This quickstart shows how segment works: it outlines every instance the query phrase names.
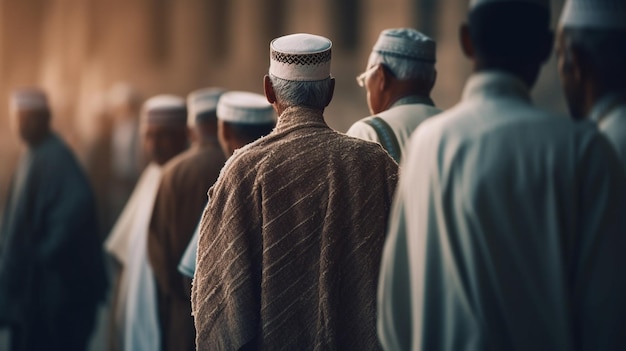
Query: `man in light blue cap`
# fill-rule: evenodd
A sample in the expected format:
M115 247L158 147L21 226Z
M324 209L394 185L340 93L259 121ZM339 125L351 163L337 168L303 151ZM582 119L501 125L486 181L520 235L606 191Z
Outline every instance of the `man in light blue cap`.
M365 72L357 77L358 84L366 89L368 105L372 116L364 118L352 125L346 134L363 139L380 143L396 161L400 162L401 156L412 133L423 120L442 111L435 107L430 95L436 79L436 48L435 41L414 29L408 28L397 28L383 30L371 52Z
M557 52L559 60L559 70L564 90L572 116L577 119L588 118L597 123L599 128L612 143L626 169L626 0L571 0L566 2L561 18L557 44Z
M209 203L201 221L197 265L192 294L192 303L197 335L197 350L279 349L286 350L379 350L376 338L376 286L387 219L397 178L397 166L380 145L344 135L331 129L324 121L324 110L333 97L334 81L330 74L331 42L327 38L309 34L291 34L271 41L269 74L264 78L265 96L278 115L277 125L272 133L236 151L227 162L218 180L209 192Z
M422 123L413 135L404 162L385 247L379 287L378 333L383 347L388 350L608 350L625 349L626 335L621 331L626 323L626 276L615 270L626 265L626 227L626 175L609 143L591 123L580 123L533 107L529 92L552 48L548 0L475 0L470 2L468 23L461 27L461 47L472 62L474 71L466 84L462 99L456 106Z

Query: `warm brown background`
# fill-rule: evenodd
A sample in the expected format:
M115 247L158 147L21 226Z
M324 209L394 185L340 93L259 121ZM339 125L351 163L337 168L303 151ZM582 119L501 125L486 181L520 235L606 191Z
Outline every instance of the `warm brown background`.
M0 209L3 205L9 180L21 146L11 129L7 112L7 96L14 87L37 84L48 90L54 111L54 125L81 157L85 158L98 133L98 112L101 107L102 94L118 81L128 81L137 87L145 97L159 93L186 94L196 88L215 85L232 89L262 92L261 80L268 67L268 44L273 37L296 32L309 32L329 37L333 42L333 73L337 79L335 98L326 114L328 124L343 132L351 123L367 114L364 92L356 85L354 77L364 69L369 51L381 30L390 27L413 26L438 40L438 65L439 77L434 93L434 100L441 107L448 108L459 99L463 84L470 71L469 63L462 55L457 41L458 27L465 17L468 1L460 0L14 0L0 0ZM536 102L549 109L565 112L553 58L544 69L539 83L534 92ZM555 0L553 4L555 22L564 0Z

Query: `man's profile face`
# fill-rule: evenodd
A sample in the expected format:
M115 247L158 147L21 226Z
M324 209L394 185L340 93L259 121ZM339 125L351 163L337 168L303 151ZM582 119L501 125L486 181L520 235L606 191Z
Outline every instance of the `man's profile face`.
M576 68L575 63L572 59L572 53L568 47L566 35L560 30L556 42L556 51L558 70L562 87L570 113L575 120L585 119L583 92L582 82L576 77Z
M150 160L160 165L164 164L186 148L188 143L186 127L175 127L159 124L149 124L145 127L144 134L144 149Z

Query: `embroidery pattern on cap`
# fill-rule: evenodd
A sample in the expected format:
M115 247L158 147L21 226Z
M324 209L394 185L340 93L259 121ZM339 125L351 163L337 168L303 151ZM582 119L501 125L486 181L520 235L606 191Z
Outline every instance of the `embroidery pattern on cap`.
M331 50L327 50L323 52L312 54L291 54L283 53L272 50L272 59L278 62L287 64L304 65L317 65L325 63L331 60Z

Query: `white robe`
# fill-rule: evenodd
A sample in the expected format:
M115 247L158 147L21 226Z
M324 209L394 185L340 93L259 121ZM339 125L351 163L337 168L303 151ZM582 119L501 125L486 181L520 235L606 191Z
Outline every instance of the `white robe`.
M404 154L409 138L418 125L429 117L441 112L441 110L435 107L431 99L417 96L409 96L398 100L387 110L376 115L384 120L392 129L398 141L400 148L401 154ZM381 143L380 140L374 128L366 123L362 119L354 123L345 134L365 140Z
M118 296L118 305L114 306L115 310L116 327L121 338L122 349L129 351L158 351L160 347L160 334L158 322L158 311L155 280L148 258L147 247L147 239L149 224L151 218L155 200L161 178L161 167L151 162L147 167L140 178L128 202L105 243L106 250L114 256L123 266Z
M568 350L593 350L626 349L626 276L621 270L626 264L626 175L608 142L590 122L577 123L532 107L526 86L512 75L497 71L472 75L466 86L463 99L457 106L423 123L415 132L406 155L384 250L379 285L378 334L383 347L388 350Z
M626 169L626 92L615 94L611 94L603 98L593 109L591 113L591 119L598 123L598 127L604 134L614 147L624 166Z

